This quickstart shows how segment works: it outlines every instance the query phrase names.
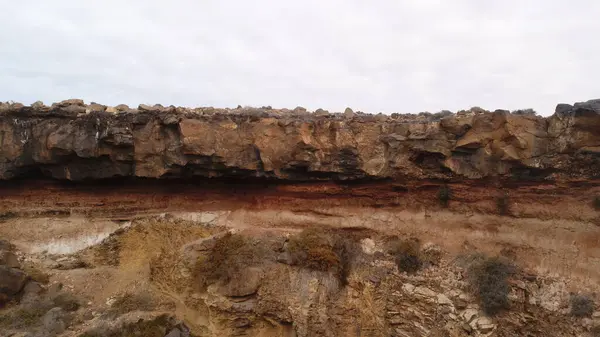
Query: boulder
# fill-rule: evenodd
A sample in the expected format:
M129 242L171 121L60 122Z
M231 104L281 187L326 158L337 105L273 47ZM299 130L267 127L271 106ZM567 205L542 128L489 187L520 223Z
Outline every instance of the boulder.
M7 267L14 268L19 268L20 266L20 262L19 264L18 257L13 252L4 250L0 250L0 265L9 266Z
M4 298L9 300L18 295L25 285L29 278L27 274L21 270L2 265L0 267L0 298L3 295Z
M66 330L67 325L65 321L66 313L60 307L56 307L49 310L42 318L42 324L45 331L53 334L57 334L61 333Z

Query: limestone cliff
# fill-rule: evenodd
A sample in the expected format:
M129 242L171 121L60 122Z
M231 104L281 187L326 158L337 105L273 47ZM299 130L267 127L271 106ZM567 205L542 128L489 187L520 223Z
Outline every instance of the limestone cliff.
M132 176L158 178L204 176L262 177L290 180L348 179L478 179L495 176L525 179L574 180L600 178L600 99L572 105L559 104L554 114L548 118L499 110L491 112L475 108L455 114L448 113L409 115L374 115L351 112L331 114L321 110L312 114L301 108L286 110L245 108L231 109L166 107L141 105L135 110L123 105L112 107L72 99L48 106L38 103L28 106L17 103L0 103L0 181L24 175L41 175L58 179L77 180Z

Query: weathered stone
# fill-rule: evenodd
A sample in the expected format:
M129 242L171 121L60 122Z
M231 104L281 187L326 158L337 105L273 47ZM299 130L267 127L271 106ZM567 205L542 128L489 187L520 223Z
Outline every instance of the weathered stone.
M9 242L10 241L4 239L0 239L0 250L6 251L10 251L12 252L15 248L15 246Z
M485 317L480 317L476 319L476 321L475 325L478 331L482 333L488 333L494 330L496 327L492 320L487 317L483 316Z
M114 114L119 112L119 110L114 107L109 106L107 107L106 107L105 111L108 113L110 113Z
M461 316L466 323L471 323L478 315L478 311L475 309L466 309L461 315Z
M415 288L414 293L415 295L427 298L433 299L438 297L438 294L432 290L426 287L423 287L419 286Z
M32 108L37 109L41 109L45 107L44 103L41 101L37 101L32 104L31 105Z
M23 288L28 280L28 276L22 271L18 269L9 267L4 265L0 265L0 295L6 295L9 299L18 294Z
M445 295L440 293L440 294L437 295L437 303L440 305L445 305L454 306L453 302Z
M408 294L412 294L415 290L415 286L411 284L407 283L404 283L402 286L402 290Z
M120 104L116 106L115 105L115 109L119 111L125 112L130 110L130 107L128 105L124 104Z
M344 117L349 119L354 117L356 115L352 109L348 107L344 111Z
M600 160L595 154L600 153L600 108L595 100L560 107L555 115L547 118L525 114L510 114L505 111L488 112L475 108L455 115L422 114L418 116L355 114L353 118L335 118L322 110L314 114L306 114L305 108L295 108L293 114L278 114L279 110L243 109L234 114L230 110L210 108L196 110L144 105L137 112L124 105L105 109L110 114L101 114L101 104L84 105L82 100L68 100L56 104L51 113L30 115L30 107L4 103L0 117L0 129L3 136L0 148L0 179L8 179L36 169L51 178L75 180L128 176L158 178L165 177L181 177L185 174L208 176L263 176L283 180L391 178L445 180L459 176L469 180L490 177L552 179L584 179L600 176ZM130 144L104 142L115 129L127 130ZM23 117L15 122L14 115Z
M19 268L20 264L18 260L18 257L12 252L4 250L0 250L0 265L4 265L8 267L15 268Z
M42 318L42 323L45 331L56 334L62 333L66 328L67 326L65 322L65 317L66 313L59 307L56 307L49 310Z
M72 105L81 106L83 107L85 105L83 100L79 99L66 99L68 100L64 100L56 104L60 107L65 107L70 106Z
M167 337L181 337L181 332L178 328L174 328L166 335L164 336Z
M93 103L89 105L88 105L86 109L86 113L95 112L102 112L106 110L107 108L106 106L99 104Z
M141 111L159 111L160 108L155 105L156 106L152 106L145 104L142 104L138 105L138 110Z

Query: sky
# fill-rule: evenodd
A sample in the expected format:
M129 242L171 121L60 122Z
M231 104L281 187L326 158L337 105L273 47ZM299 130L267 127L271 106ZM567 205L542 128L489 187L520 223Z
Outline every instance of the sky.
M0 0L0 101L11 100L28 104L40 100L47 104L69 98L77 98L109 105L126 104L136 107L139 103L197 107L202 106L228 107L269 105L278 108L302 106L310 110L320 108L341 112L347 107L366 112L400 113L435 112L445 109L455 111L475 106L491 110L532 108L542 115L551 115L557 103L571 103L600 97L600 0L305 0L301 1L279 0L117 0Z

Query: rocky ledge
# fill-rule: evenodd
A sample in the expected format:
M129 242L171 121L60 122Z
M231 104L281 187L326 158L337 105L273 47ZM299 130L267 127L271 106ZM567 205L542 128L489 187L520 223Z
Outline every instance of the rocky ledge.
M0 103L0 181L23 176L42 176L75 181L118 177L182 178L195 177L257 177L287 180L350 179L482 179L488 177L514 178L529 180L570 180L600 178L600 100L558 105L554 114L545 118L526 111L513 112L498 110L492 112L477 108L456 113L371 115L346 109L345 113L330 113L320 109L311 114L304 109L241 108L233 109L164 107L141 105L135 110L123 105L110 107L94 103L87 105L82 100L72 99L48 106L37 102L28 107L18 103Z

